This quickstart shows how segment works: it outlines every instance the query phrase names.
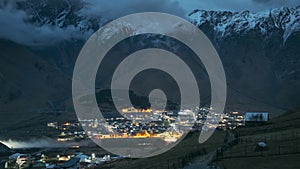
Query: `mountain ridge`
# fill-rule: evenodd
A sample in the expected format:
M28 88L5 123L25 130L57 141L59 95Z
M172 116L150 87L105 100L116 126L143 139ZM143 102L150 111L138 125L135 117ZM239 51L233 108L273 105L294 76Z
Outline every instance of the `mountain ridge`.
M292 33L300 31L300 6L293 8L283 7L254 13L247 11L236 12L224 11L211 11L199 10L197 9L188 14L190 21L194 24L199 27L208 22L213 29L216 33L217 38L221 38L229 36L233 32L237 33L241 33L248 32L252 30L258 30L262 35L267 37L269 33L275 30L282 30L283 32L282 39L283 37L283 43L285 43Z
M196 9L188 14L186 19L197 26L200 27L206 24L210 25L214 32L215 38L218 42L224 38L229 37L233 34L243 34L253 30L257 31L266 39L270 38L271 34L282 34L283 45L293 33L300 31L300 5L292 8L286 7L276 8L258 12L242 11L238 12L228 11L209 11ZM14 9L25 12L27 16L23 18L26 23L35 25L37 27L48 26L53 28L54 27L67 31L74 31L72 35L76 38L85 40L94 32L107 22L103 17L95 15L86 16L83 12L90 4L82 0L76 0L72 1L64 0L45 0L41 1L28 0L26 1L16 2ZM1 8L5 9L6 5Z

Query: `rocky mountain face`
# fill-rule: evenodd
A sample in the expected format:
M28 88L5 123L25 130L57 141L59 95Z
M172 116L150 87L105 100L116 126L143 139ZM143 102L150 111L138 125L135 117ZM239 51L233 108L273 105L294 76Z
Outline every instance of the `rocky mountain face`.
M272 9L268 11L256 12L258 13L252 13L248 11L237 12L223 11L213 11L195 10L189 14L191 22L200 27L204 25L210 25L214 34L216 40L221 40L234 34L245 34L251 31L255 31L256 32L267 40L271 38L274 35L281 35L284 44L290 36L294 33L300 30L300 6L299 6L295 8L290 8L284 7L277 9Z
M227 110L253 111L265 110L276 113L294 109L300 105L300 82L300 7L284 8L255 13L247 11L240 12L195 10L189 14L188 19L206 34L215 46L223 63L227 78L228 89ZM67 30L71 29L76 36L68 39L64 39L52 44L37 47L32 45L20 44L7 40L1 40L0 61L0 89L1 95L0 99L1 111L8 112L0 115L8 116L9 112L41 111L45 108L60 109L65 106L72 110L71 97L71 80L73 68L78 54L86 39L102 25L104 24L100 16L87 16L82 14L82 10L88 4L84 1L78 0L71 1L65 0L47 0L39 1L29 0L17 2L15 9L25 12L27 16L23 21L38 28L45 26L52 28L57 28L61 30ZM157 42L154 36L150 39L140 37L125 45L119 45L118 50L113 51L111 55L123 55L128 54L128 48L138 49L147 46L148 42ZM205 85L201 78L206 79L202 64L197 62L185 55L191 67L201 70L197 75L199 83ZM174 47L174 43L164 43L170 39L164 38L162 43L154 44L157 48L161 44L164 49L176 49L187 55L191 54L183 47ZM148 85L154 81L137 79L135 84ZM165 79L163 74L149 74L149 77L158 77ZM113 71L111 66L108 58L106 68ZM5 3L1 3L0 9L5 8ZM172 91L164 84L163 88ZM140 41L139 46L133 44ZM103 77L109 78L107 74ZM205 95L210 95L207 91Z
M297 86L299 86L300 74L300 51L299 47L300 37L300 7L292 8L283 8L255 13L247 11L239 12L211 11L195 10L189 14L191 22L198 26L211 39L219 53L225 69L228 81L229 97L231 93L233 96L228 98L229 103L237 104L239 103L243 106L249 104L249 109L253 109L251 106L262 104L275 108L284 109L299 107L300 100L298 98L300 91Z
M16 8L25 11L28 15L26 21L37 26L48 25L57 27L61 28L65 28L69 26L73 26L82 32L91 30L95 31L98 29L101 19L100 17L91 17L87 18L81 14L81 10L88 4L81 0L43 0L39 1L31 0L27 0L25 1L21 1L16 3Z

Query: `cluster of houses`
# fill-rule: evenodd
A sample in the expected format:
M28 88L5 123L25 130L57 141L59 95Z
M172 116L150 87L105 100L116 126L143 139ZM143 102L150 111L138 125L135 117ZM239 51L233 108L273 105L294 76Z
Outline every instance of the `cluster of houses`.
M11 169L20 169L24 168L37 169L75 169L88 168L92 168L96 166L100 166L101 164L106 163L112 162L124 158L120 156L115 156L105 155L102 157L97 157L94 153L90 156L84 154L80 152L67 156L62 156L58 155L55 157L48 157L43 154L37 155L35 155L16 153L9 156L9 160L4 164L4 168Z
M168 128L170 124L175 122L180 113L185 113L183 112L174 112L170 111L168 112L160 112L160 115L155 118L156 120L151 122L145 123L140 123L136 120L131 121L123 117L112 117L104 120L106 122L96 119L88 119L80 120L80 122L76 122L72 123L68 122L61 124L56 123L58 122L48 123L48 127L51 127L60 130L61 132L57 139L59 141L71 141L73 140L78 141L84 139L88 136L97 136L100 129L104 128L104 129L113 133L122 133L126 138L130 136L134 137L141 135L146 132L153 136L159 135L165 132ZM213 108L202 107L195 110L199 113L195 116L196 122L193 128L195 130L204 130L203 125L208 119L213 124L205 125L211 128L216 128L224 130L230 130L247 125L259 124L263 123L268 122L269 118L268 112L245 112L247 113L233 112L225 113L221 115L219 114L214 114ZM85 127L91 129L86 132L81 130L83 129L79 126ZM181 118L190 116L186 116L180 115L180 119ZM142 112L147 115L151 113L147 112ZM192 120L181 120L184 121L194 121ZM129 110L126 110L127 114L129 114ZM217 119L217 121L212 121L213 119ZM188 127L192 125L194 124L188 124ZM102 126L107 123L109 125ZM185 124L180 124L181 127ZM220 118L213 118L217 116ZM219 119L221 120L219 124ZM102 135L104 133L99 133ZM155 114L154 112L153 119ZM120 137L118 134L118 138ZM111 136L107 136L110 138Z
M242 114L238 112L229 112L231 113L227 113L223 115L222 119L219 124L218 128L221 129L225 130L227 129L231 130L236 128L238 127L245 126L245 116Z
M267 123L269 120L269 113L267 112L247 112L243 114L238 112L229 112L231 113L227 113L223 116L221 121L218 127L220 129L224 129L224 130L228 129L231 130L236 128L239 127L245 126L260 125Z
M81 124L78 122L66 122L61 124L57 122L52 122L47 124L47 127L52 128L53 128L60 131L62 133L57 137L57 141L61 142L70 141L79 141L86 138L87 137L85 132L83 130L82 132Z

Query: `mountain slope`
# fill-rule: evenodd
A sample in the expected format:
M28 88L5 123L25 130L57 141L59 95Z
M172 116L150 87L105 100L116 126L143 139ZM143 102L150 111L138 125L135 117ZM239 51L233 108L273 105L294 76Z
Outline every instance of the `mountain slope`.
M29 120L40 113L44 113L51 112L57 109L61 110L65 109L65 100L70 98L72 96L69 95L71 91L70 87L71 81L67 78L58 70L38 56L33 53L25 47L6 40L0 40L0 108L1 106L0 113L1 117L0 120L1 128L5 128L16 124L20 122Z
M240 12L195 10L188 16L189 20L201 29L210 39L216 48L223 63L227 78L228 89L227 110L253 111L258 110L266 110L272 113L282 112L299 107L300 83L300 51L299 47L300 39L300 7L290 8L282 8L256 13L246 11ZM73 1L47 0L40 1L28 0L18 2L16 8L26 13L25 22L38 28L48 27L52 29L70 32L71 38L62 39L53 44L45 45L41 48L26 44L21 45L5 41L1 41L1 69L0 79L2 96L0 100L4 110L23 111L32 111L35 107L57 109L49 106L49 100L54 107L60 107L62 100L67 98L71 99L71 76L76 59L85 39L103 24L100 17L80 15L86 4L80 0ZM127 54L129 48L148 47L148 42L154 43L158 40L145 37L142 41L132 41L139 44L126 44L111 53L117 55ZM138 85L156 86L152 83L163 84L163 78L159 78L160 82L142 78L147 77L165 77L160 74L152 74L144 76L136 80ZM169 39L161 39L161 43L154 44L176 53L173 49L190 56L188 52L180 46L174 48L174 43L163 43ZM196 62L191 58L186 58L192 67L199 71L199 83L205 86L206 82L201 83L202 79L205 75L201 63ZM112 72L113 64L110 57L102 69L108 69ZM110 81L107 74L102 76L105 80ZM168 85L162 86L172 92ZM142 91L144 87L137 90ZM206 93L210 91L203 89ZM33 81L28 80L29 76Z
M198 26L213 42L222 60L227 77L228 87L228 95L227 106L236 105L232 107L240 107L244 110L266 110L278 112L282 112L299 107L300 103L299 95L300 95L299 85L300 77L300 51L299 47L300 39L300 7L290 9L285 7L278 9L255 13L251 13L247 11L241 12L211 11L195 10L189 15L192 23Z

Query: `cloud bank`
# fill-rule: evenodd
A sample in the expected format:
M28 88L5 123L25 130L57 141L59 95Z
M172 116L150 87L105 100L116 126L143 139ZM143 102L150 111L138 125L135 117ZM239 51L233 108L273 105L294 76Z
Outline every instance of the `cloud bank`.
M149 0L145 1L137 0L114 0L110 2L106 0L82 0L86 3L85 7L81 10L81 14L85 16L91 17L92 16L101 17L107 20L118 18L125 15L141 12L162 12L171 14L183 17L185 16L185 11L182 6L180 6L178 2L174 1L166 0Z
M63 40L78 39L87 39L93 32L92 30L88 31L82 31L81 28L71 25L62 28L54 25L45 24L40 26L26 22L29 16L25 11L16 8L16 1L8 1L5 3L0 3L0 26L1 24L0 38L11 40L18 43L30 46L47 46ZM103 23L96 23L100 25L110 20L129 14L139 12L150 12L150 11L171 13L180 16L184 16L185 12L176 2L156 0L141 1L139 0L116 0L112 1L102 0L81 0L86 5L75 14L83 18L96 18ZM47 1L47 3L55 3L55 1Z
M84 33L86 34L79 33L79 29L71 25L65 28L61 28L54 26L47 25L37 26L30 23L24 22L28 18L27 13L21 10L17 10L11 3L6 6L0 10L0 24L1 26L0 37L6 39L22 44L29 45L29 46L34 45L42 46L46 45L50 45L59 41L74 38L80 38L85 37L90 33L88 32Z

